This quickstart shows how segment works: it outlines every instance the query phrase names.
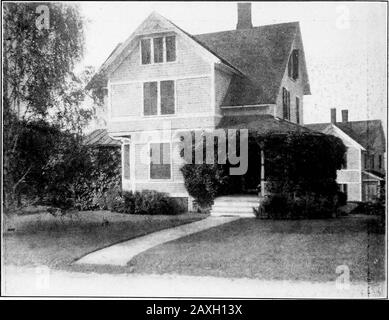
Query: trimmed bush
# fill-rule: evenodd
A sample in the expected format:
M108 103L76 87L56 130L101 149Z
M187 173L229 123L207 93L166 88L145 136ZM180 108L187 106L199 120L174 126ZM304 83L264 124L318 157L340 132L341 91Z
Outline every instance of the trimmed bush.
M167 194L154 191L146 190L139 192L140 191L133 192L129 191L120 192L117 187L108 191L100 200L102 210L103 208L114 212L130 214L155 215L175 215L183 212L183 207L173 198L167 196Z
M320 196L312 194L307 194L306 196L294 197L293 195L285 193L274 194L267 196L256 211L257 218L284 219L297 219L306 218L310 219L319 218L327 218L332 217L336 212L336 202L335 198L329 198L324 196Z

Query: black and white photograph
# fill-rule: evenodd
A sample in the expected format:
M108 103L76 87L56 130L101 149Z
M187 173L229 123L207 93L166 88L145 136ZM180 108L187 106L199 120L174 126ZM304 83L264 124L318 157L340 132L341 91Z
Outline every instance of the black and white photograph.
M388 69L387 1L381 1L147 2L124 1L46 2L3 1L2 6L2 131L1 297L16 298L227 299L387 299L387 181ZM162 307L151 303L143 312L148 316L188 317L194 314L243 315L239 304L184 308Z

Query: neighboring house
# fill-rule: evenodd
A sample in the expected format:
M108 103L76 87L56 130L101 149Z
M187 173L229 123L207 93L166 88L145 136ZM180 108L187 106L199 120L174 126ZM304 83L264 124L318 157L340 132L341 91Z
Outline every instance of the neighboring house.
M251 21L251 4L239 3L237 29L228 31L197 35L190 35L167 19L154 12L141 24L127 40L118 46L103 65L89 85L92 89L95 79L105 77L107 92L107 131L110 136L122 142L123 176L123 188L127 190L151 189L168 193L173 197L188 197L181 172L182 160L174 151L176 141L169 130L202 130L223 127L233 128L248 127L248 120L252 126L277 131L308 130L303 127L303 97L310 94L310 90L299 23L295 22L253 27ZM163 164L153 164L154 157L163 160Z
M348 121L348 110L342 110L342 122L336 122L336 109L331 109L331 122L327 123L309 124L305 125L309 129L336 136L340 138L347 147L345 166L337 172L337 180L341 190L347 194L348 201L371 201L380 195L380 190L384 183L385 171L385 148L386 142L381 120Z

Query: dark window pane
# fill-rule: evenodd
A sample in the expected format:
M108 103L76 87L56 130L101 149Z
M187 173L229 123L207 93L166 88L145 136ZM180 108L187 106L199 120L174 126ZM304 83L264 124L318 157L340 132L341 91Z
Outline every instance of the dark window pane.
M124 179L130 179L130 146L129 144L125 144L123 148L123 163L124 175Z
M143 89L144 95L144 115L156 115L157 113L157 100L158 102L157 82L145 82L144 85Z
M166 37L166 59L168 62L177 60L176 59L176 47L175 36L170 36Z
M300 101L298 97L296 97L296 123L298 123L299 125L300 121Z
M174 81L162 81L160 82L160 86L161 94L160 92L161 98L161 114L174 114L175 103L174 86Z
M150 154L151 158L150 169L150 179L170 179L171 175L171 167L170 160L171 162L170 151L170 143L150 143Z
M141 41L141 50L142 60L142 64L150 64L151 62L151 43L150 39L144 39L142 40Z
M163 38L161 37L159 38L155 38L153 39L154 53L154 63L159 63L163 62Z
M299 75L299 52L296 48L296 50L293 50L293 76L292 74L293 79L297 79Z
M283 88L282 92L283 96L283 118L286 119L290 120L290 92L284 88Z
M283 118L286 119L287 117L287 92L285 88L283 88L282 91L282 95L283 111Z

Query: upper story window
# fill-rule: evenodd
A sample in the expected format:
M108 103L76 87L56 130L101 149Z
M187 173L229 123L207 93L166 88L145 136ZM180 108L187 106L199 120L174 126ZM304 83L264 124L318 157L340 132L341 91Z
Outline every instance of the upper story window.
M130 178L130 144L126 143L124 144L123 145L123 173L124 179L129 180Z
M378 158L378 165L379 169L382 169L382 155L379 155Z
M166 44L166 58L167 62L171 62L176 60L176 40L175 36L168 36L165 38Z
M145 116L158 115L170 115L175 113L175 82L172 80L168 80L164 81L145 82L143 85L144 114Z
M298 49L294 49L291 54L289 58L288 65L288 76L291 78L295 80L299 77L299 51Z
M282 94L283 112L283 119L291 120L290 119L290 92L286 89L283 86L282 90Z
M151 62L151 39L142 39L141 42L141 54L142 64L150 64Z
M146 38L141 40L141 63L144 64L160 63L167 62L172 62L176 60L176 36L167 36L163 37Z

